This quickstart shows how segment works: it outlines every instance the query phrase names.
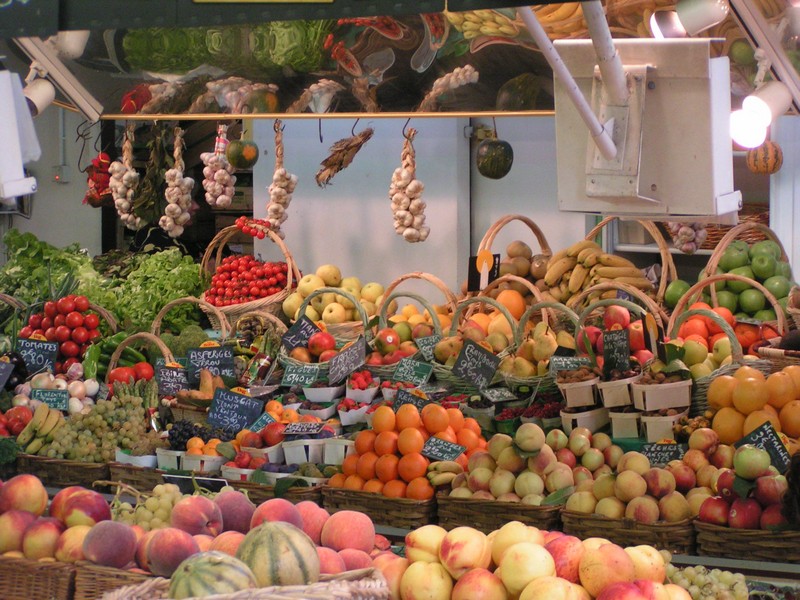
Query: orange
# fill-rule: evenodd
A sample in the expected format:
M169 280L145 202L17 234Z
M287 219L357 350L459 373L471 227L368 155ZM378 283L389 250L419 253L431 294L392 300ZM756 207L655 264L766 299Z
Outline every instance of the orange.
M212 438L207 442L206 442L205 446L209 448L215 448L221 443L222 443L220 439L216 438Z
M374 412L373 417L372 428L377 434L385 431L393 431L395 428L396 418L393 409L387 406L381 406Z
M518 321L525 311L526 305L525 300L521 293L513 289L507 289L500 292L496 297L496 301L505 307L512 316Z
M478 422L472 417L467 417L469 418L465 418L464 428L468 429L474 432L476 435L481 436L482 434L480 426Z
M299 422L320 422L321 420L320 418L313 415L302 415L299 420Z
M199 437L193 437L188 440L186 444L187 450L195 448L202 448L206 443Z
M734 332L740 344L745 351L754 343L758 341L760 338L759 328L755 325L744 323L739 323L734 326Z
M727 338L728 336L724 333L716 333L718 334L711 335L708 339L708 346L709 350L713 349L715 343L720 339Z
M785 405L780 412L780 419L783 431L787 435L793 438L797 438L800 437L800 400L794 400Z
M392 498L404 498L406 495L406 483L396 479L385 483L382 492L384 496Z
M278 415L280 416L284 409L283 405L280 401L276 400L271 400L266 403L265 408L265 412L267 412Z
M726 323L732 327L734 326L735 320L732 312L727 307L717 307L712 309L714 313L721 317ZM709 334L715 334L722 333L722 328L714 321L710 318L706 318L706 323Z
M678 333L678 337L686 339L691 335L698 335L704 338L704 339L708 337L708 330L704 317L691 317L680 326Z
M426 477L418 477L409 482L406 491L406 497L417 500L428 500L434 497L434 489Z
M779 419L779 412L776 408L769 404L766 404L762 410L767 413L771 415L777 419Z
M790 374L783 372L777 372L769 375L766 380L766 384L769 392L769 404L779 410L788 403L796 399L796 391L795 384Z
M398 432L410 427L417 428L422 424L418 408L412 404L405 404L399 408L396 414L396 425Z
M732 395L734 388L738 385L738 380L732 376L728 375L720 375L713 379L708 389L707 394L708 403L710 408L716 410L727 406L728 407L732 406Z
M469 319L478 325L482 329L485 334L488 334L488 328L491 321L491 316L486 313L474 313Z
M398 472L400 476L404 481L409 482L418 477L424 477L426 473L430 461L421 454L417 452L405 455L401 458L398 464Z
M401 454L405 455L422 452L421 451L424 445L425 441L419 429L412 428L408 428L401 431L398 437L398 449Z
M355 440L355 449L358 454L364 454L374 450L374 445L377 435L375 431L367 429L358 433Z
M711 306L708 304L704 302L695 302L689 306L688 310L712 310ZM691 317L694 318L696 317ZM700 317L703 318L705 317Z
M379 494L383 491L384 483L377 479L370 479L364 483L362 491L367 492Z
M193 448L188 448L186 452L186 455L203 455L203 447L191 447Z
M450 424L449 418L446 411L441 405L435 404L428 404L423 409L421 414L423 423L426 429L429 433L434 434L445 430Z
M455 408L448 408L446 410L449 420L450 426L456 434L464 427L464 418L463 414L459 409Z
M457 443L457 438L455 433L449 425L446 430L434 434L434 437L453 443Z
M352 454L345 457L341 467L343 473L347 476L356 474L359 455L357 454Z
M390 454L379 457L375 465L375 471L378 479L385 483L398 478L398 464L400 459L395 455Z
M781 432L781 424L779 418L765 410L758 410L749 414L746 418L743 427L743 436L748 434L769 420L777 431Z
M398 446L398 434L394 431L383 431L375 438L374 449L375 453L379 456L390 454L396 454Z
M742 433L745 420L745 416L732 407L724 407L714 415L712 423L712 428L718 435L722 444L732 444L743 437Z
M424 426L419 426L418 430L422 436L423 440L423 441L427 441L431 435L428 431Z
M234 440L230 442L232 447L238 452L241 451L241 444L239 441L235 440Z
M747 415L757 410L761 410L767 403L770 398L766 381L751 377L739 381L731 396L734 407L740 412Z
M375 465L379 457L373 452L367 452L359 457L357 464L356 471L357 475L366 481L367 480L375 478Z
M237 433L235 437L234 441L241 443L241 441L244 437L250 433L253 433L248 429L243 429ZM187 448L188 446L188 441L187 443Z
M468 470L468 457L466 453L461 453L455 460L455 462L459 464L465 472Z
M281 421L287 423L294 423L299 421L300 415L296 410L292 409L284 409L281 415Z
M747 378L754 378L758 379L765 380L765 377L762 372L748 365L743 365L735 371L733 376L739 380Z
M477 435L471 430L465 428L457 432L456 438L456 442L461 445L466 447L467 451L472 449L477 448L480 440L478 435Z
M329 479L328 484L331 487L340 488L344 486L345 481L347 477L344 473L337 473Z
M789 365L791 366L784 367L781 372L789 374L792 378L795 385L796 393L795 399L800 399L800 365Z
M222 456L216 451L216 446L214 447L210 447L206 445L202 449L202 455L209 456Z
M356 475L351 475L346 478L343 486L345 489L356 490L361 490L365 482L360 476Z

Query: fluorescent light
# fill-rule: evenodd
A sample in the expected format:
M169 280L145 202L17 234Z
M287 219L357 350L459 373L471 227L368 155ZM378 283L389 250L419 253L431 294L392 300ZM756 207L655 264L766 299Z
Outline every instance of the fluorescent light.
M690 37L708 29L722 22L727 16L729 12L729 6L727 0L679 0L674 11L656 11L651 15L650 27L655 39Z
M765 127L772 123L774 119L786 113L791 105L792 98L787 86L780 82L776 81L769 81L761 86L743 100L742 110L751 113L758 119L764 123Z
M731 138L740 146L746 148L755 148L761 145L765 141L767 133L767 126L758 115L750 111L741 110L737 110L732 112L730 119L730 130Z

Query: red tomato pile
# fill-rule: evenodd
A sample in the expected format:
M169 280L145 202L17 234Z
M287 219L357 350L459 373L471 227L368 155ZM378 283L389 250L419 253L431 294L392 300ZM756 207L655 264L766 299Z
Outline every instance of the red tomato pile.
M285 262L262 262L249 255L234 257L225 257L211 278L211 284L205 296L206 301L215 306L226 306L239 304L270 296L279 292L285 288L287 278L288 266Z
M33 416L31 409L26 406L18 406L10 409L4 414L0 411L0 437L17 436L26 426Z
M48 341L58 342L59 347L55 369L56 374L66 372L69 367L82 358L88 345L103 335L99 330L101 319L96 313L89 311L89 300L83 295L68 295L56 301L45 302L42 312L33 314L29 317L28 325L20 329L19 337L26 339L35 336L42 336Z

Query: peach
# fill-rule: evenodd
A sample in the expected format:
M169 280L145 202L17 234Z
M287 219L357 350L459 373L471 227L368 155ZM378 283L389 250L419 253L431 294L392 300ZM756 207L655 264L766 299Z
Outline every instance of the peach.
M300 513L292 503L282 498L272 498L264 502L257 506L251 518L250 526L251 530L264 522L277 522L275 521L288 522L301 530L303 526L303 521Z
M667 464L666 469L671 472L675 479L676 483L676 489L682 493L686 493L696 485L696 475L694 471L690 466L679 460L674 460Z
M484 490L480 490L473 493L471 498L477 500L495 500L495 497L488 491Z
M210 546L215 538L209 535L203 534L197 534L192 536L196 541L201 552L205 552L210 550Z
M152 530L145 533L138 541L135 556L136 564L143 569L148 569L147 564L147 548L152 538L158 530Z
M710 457L710 463L717 467L718 469L727 468L733 468L733 457L736 449L733 446L724 444L720 444Z
M329 548L318 546L316 549L320 564L320 574L336 574L341 573L347 570L344 559L339 553Z
M497 467L508 470L514 474L520 473L526 468L527 460L521 457L513 446L505 447L496 459Z
M788 490L788 482L785 476L781 475L775 476L765 476L759 477L756 481L756 486L753 496L764 507L771 505L780 504L784 495Z
M574 476L570 467L560 462L550 473L546 475L545 482L545 487L547 491L551 493L558 490L574 485Z
M222 552L231 556L235 556L238 548L245 536L246 535L238 531L225 531L214 538L209 549L209 550Z
M632 582L616 582L604 588L596 598L596 600L650 600L642 592L639 587Z
M541 476L529 470L525 470L516 477L514 488L515 493L521 497L524 497L530 494L542 494L544 490L544 481Z
M716 431L710 428L698 428L692 432L689 437L688 444L689 449L695 449L703 453L704 455L709 457L714 454L720 443L720 439Z
M591 430L585 427L577 427L572 429L569 435L570 440L571 439L576 436L580 435L585 437L591 441L592 441L593 437Z
M470 472L478 468L485 468L493 471L496 467L496 460L486 451L476 451L469 457L467 470Z
M600 432L593 434L591 439L592 447L601 451L601 452L612 445L612 439L609 435L605 433Z
M12 509L0 515L0 554L10 551L21 551L24 536L27 529L37 520L37 516L31 512L17 509Z
M111 519L111 511L108 503L102 495L92 490L88 490L84 489L71 494L64 500L61 511L63 521L68 528L78 525L87 525L91 527L100 522Z
M390 592L390 596L392 600L400 600L400 584L403 576L410 563L406 558L402 558L389 552L373 559L373 566L380 570L387 582L387 586Z
M173 527L156 530L146 546L146 563L150 571L155 575L162 577L170 577L180 564L184 560L200 551L197 542L187 531Z
M690 467L696 473L704 466L709 465L710 463L707 457L701 450L695 449L688 449L682 458L682 461Z
M581 596L575 585L559 577L545 576L534 580L526 586L518 600L579 600Z
M617 471L620 473L627 470L631 470L643 476L651 467L649 459L644 455L635 451L630 451L623 454L617 465Z
M451 497L460 498L469 498L473 496L473 492L469 488L465 487L461 487L453 489L448 495ZM490 493L486 492L487 494L492 495Z
M604 464L597 469L593 471L593 476L595 480L602 475L609 474L613 474L613 470L608 464Z
M688 494L686 497L692 516L698 516L700 512L700 508L705 500L713 495L707 488L695 488L702 491L692 494Z
M325 523L321 532L321 541L323 545L338 551L347 548L357 549L367 553L372 550L374 544L375 530L372 520L366 515L359 512L346 510L334 513Z
M497 433L488 440L487 446L487 450L493 459L497 462L502 451L513 446L513 440L508 434Z
M598 500L605 498L610 497L615 495L615 487L616 475L612 474L605 474L595 478L593 484L593 493Z
M411 531L405 536L406 556L410 562L424 561L425 562L438 562L439 558L439 551L442 540L448 532L445 529L437 525L426 525Z
M696 471L696 485L699 487L706 487L710 488L711 482L714 478L714 476L718 470L718 468L711 464L706 464Z
M384 536L380 534L376 534L374 541L374 548L378 550L385 551L390 550L391 546L391 542Z
M554 429L547 433L546 438L546 444L554 451L567 447L569 442L569 438L566 433L559 429Z
M781 504L768 504L763 510L760 517L759 525L761 530L776 530L785 529L789 524L788 519L784 516Z
M653 467L646 472L643 477L647 485L647 493L657 499L662 497L675 490L676 486L675 479L671 472L665 469L657 467Z
M571 432L569 439L568 449L577 457L582 457L591 447L591 443L588 437L581 435L574 435Z
M521 498L513 492L506 492L496 497L497 502L521 502Z
M83 542L83 552L86 559L98 565L116 568L121 568L134 560L137 544L135 532L126 524L113 521L102 521L91 528Z
M489 490L496 498L504 494L514 491L516 478L514 473L503 468L497 468L490 479L489 484Z
M596 499L591 491L577 491L568 497L565 507L566 510L576 512L587 514L593 514L597 503Z
M31 560L38 560L42 558L54 558L56 546L59 538L66 528L59 520L51 517L41 517L28 526L24 533L22 541L22 551L25 557Z
M68 528L61 534L55 548L54 556L57 561L62 562L72 563L84 560L83 547L83 543L85 538L91 530L91 526L85 525L78 525Z
M677 491L673 491L660 499L658 502L661 520L669 522L676 522L688 519L692 516L692 512L691 507L684 495Z
M74 493L87 489L80 486L70 486L65 488L64 488L57 492L50 503L49 510L49 515L60 520L63 524L64 520L63 507L66 499Z
M136 536L137 540L137 544L138 546L138 541L142 539L146 532L140 525L135 524L130 526L131 528L134 532Z
M543 543L545 545L554 539L565 536L564 532L558 531L546 531L542 530L543 536L544 536Z
M302 519L303 525L302 529L312 540L316 545L320 544L322 528L330 516L329 512L315 503L310 501L303 501L294 506L300 514Z
M603 451L605 462L608 465L613 469L617 468L620 460L624 454L623 449L617 445L613 444L610 446L606 447Z
M664 587L669 595L669 600L691 600L692 597L687 590L675 584L665 584Z
M660 512L658 502L651 496L644 495L639 497L634 498L628 502L625 512L625 517L644 524L653 524L659 520Z
M222 518L222 531L237 531L243 533L248 533L253 514L256 508L253 502L242 492L235 490L228 490L220 493L214 498L214 503L219 507Z
M364 551L350 548L346 548L337 552L341 556L347 570L353 570L367 568L371 567L373 562L371 557Z
M581 465L590 471L594 472L605 464L605 459L602 450L595 448L589 448L581 457Z
M585 481L589 481L593 482L593 476L590 470L583 466L577 466L573 468L573 479L576 484Z
M6 481L0 489L0 514L12 510L23 510L38 516L42 515L47 507L49 497L43 484L36 476L28 474L20 474Z
M402 574L399 589L401 600L450 600L453 587L453 581L445 568L440 563L414 562L409 565Z
M620 519L625 516L626 504L614 496L599 499L595 508L595 513L599 515L614 519Z
M556 452L556 457L559 463L565 464L572 468L577 467L577 458L575 454L568 448L562 448Z
M581 481L577 482L574 491L579 491L592 492L594 483L593 479L582 479Z
M579 573L580 583L592 597L596 597L605 587L618 582L633 582L635 578L635 566L632 560L622 547L610 543L601 545L596 548L586 548L580 562Z
M439 560L453 579L458 579L471 568L488 568L491 562L492 554L491 544L484 533L469 527L457 527L447 533L442 539L439 551Z
M624 549L632 561L634 566L634 580L647 580L662 583L666 578L666 567L663 556L657 549L649 545L636 545L638 546L627 547Z
M476 568L468 571L458 580L453 588L451 596L451 600L507 600L508 596L507 592L500 578L487 569L480 568Z
M490 487L490 481L494 471L484 467L478 467L471 471L470 471L467 482L468 488L471 492L485 491L489 491Z
M555 576L556 572L554 560L550 552L540 545L528 542L520 542L506 549L501 562L495 573L500 578L511 596L519 596L530 582L540 577Z
M554 561L556 576L574 584L579 582L579 567L585 548L580 539L576 537L568 535L564 535L550 541L545 545L545 549L550 553Z
M455 478L451 482L451 489L455 489L461 487L467 487L468 477L468 472L465 471L457 474Z
M539 426L534 423L523 423L517 430L514 437L515 444L522 450L526 452L531 452L540 450L545 444L546 438L544 431Z
M535 527L531 527L519 521L510 521L497 530L491 539L491 551L492 559L496 565L500 563L506 550L517 543L524 542L528 542L542 545L544 540L544 534Z
M221 510L215 502L204 496L189 496L181 499L173 506L171 517L171 526L184 531L193 536L200 534L215 536L221 532L223 526Z
M653 581L645 579L638 579L633 582L641 591L646 599L647 600L670 600L669 593L662 582Z
M542 448L537 456L528 458L527 465L528 470L542 476L548 474L554 467L558 461L554 450L548 446L541 447Z
M615 494L617 498L624 502L629 502L635 498L643 496L647 491L647 484L642 476L634 470L625 470L618 473L615 482Z
M581 542L585 549L594 549L598 548L603 545L610 544L612 543L606 538L595 537L591 537L582 540Z

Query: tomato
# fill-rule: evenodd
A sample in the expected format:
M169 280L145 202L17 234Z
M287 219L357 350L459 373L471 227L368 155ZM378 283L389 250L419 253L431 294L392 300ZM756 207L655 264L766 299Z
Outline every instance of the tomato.
M83 326L79 326L72 330L71 335L71 339L76 343L80 345L84 344L88 341L89 337L89 333L87 329Z
M62 355L68 358L73 357L77 357L79 353L80 349L77 343L70 340L63 342L60 346L60 351Z
M27 406L15 406L6 411L5 416L8 421L17 420L23 423L23 426L27 424L33 417L33 411Z
M66 316L61 314L57 314L52 320L53 326L55 327L62 326L66 324Z
M130 367L117 367L111 370L108 375L108 383L112 384L116 382L129 383L131 379L136 379L136 373L134 369Z
M55 335L55 329L54 327L50 327L44 331L44 336L47 341L54 341L56 340Z
M78 311L83 312L89 309L89 299L85 296L80 295L74 297L75 309Z
M95 329L92 329L88 331L88 338L90 342L93 342L99 338L102 338L102 335L99 330Z
M31 326L26 326L21 328L18 334L18 338L26 339L30 338L34 330Z
M44 315L47 317L53 318L58 312L56 302L50 301L45 302L43 309Z
M49 317L44 317L41 322L40 327L41 328L46 330L47 329L54 326L53 319Z
M44 334L44 330L40 328L32 331L31 337L35 335L42 336L43 338Z
M98 315L93 313L90 313L84 317L83 325L87 330L91 330L98 329L100 323L100 319Z
M41 327L42 318L42 314L32 314L29 318L28 322L28 326L29 326L33 329L37 329Z
M71 329L83 326L84 316L80 312L74 311L69 313L66 317L66 325Z
M152 379L154 375L154 369L149 363L145 362L137 362L133 368L136 374L136 379L143 379L148 380Z
M66 342L70 340L71 334L71 329L65 325L60 326L56 327L54 332L55 340L61 343Z
M68 296L58 300L56 303L57 309L60 314L67 315L75 310L75 302Z

